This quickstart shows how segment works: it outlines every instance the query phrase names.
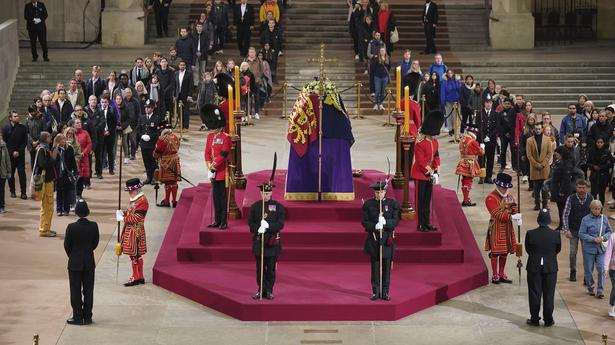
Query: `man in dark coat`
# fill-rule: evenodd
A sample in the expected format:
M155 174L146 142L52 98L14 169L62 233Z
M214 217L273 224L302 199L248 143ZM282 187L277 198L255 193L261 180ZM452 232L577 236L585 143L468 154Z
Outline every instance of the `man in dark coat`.
M140 140L139 144L141 148L142 156L147 178L144 183L147 184L153 183L154 172L157 166L156 162L153 156L153 154L158 137L160 133L158 127L160 122L162 122L160 115L154 114L154 109L155 105L153 100L149 99L145 102L145 114L141 115L138 122L137 129Z
M117 141L116 137L117 117L114 108L109 105L109 99L103 97L101 100L101 108L99 111L103 129L103 143L102 147L103 153L101 156L104 160L104 155L106 152L110 176L114 174L115 158L114 151L114 147Z
M99 231L97 223L89 221L86 217L89 215L89 209L85 200L81 199L76 202L75 209L75 214L80 217L76 222L69 224L66 230L64 242L64 248L68 257L68 269L71 303L73 314L72 318L67 320L68 324L76 325L91 324L92 320L93 294L94 289L95 267L94 251L98 245L99 241Z
M5 125L2 131L2 136L6 143L10 158L11 168L11 172L8 184L11 198L16 198L16 189L14 176L16 169L18 174L21 193L20 198L26 200L27 198L26 189L25 158L25 150L28 143L28 131L26 127L19 122L19 115L17 111L11 110L9 117L9 123Z
M362 209L362 224L368 234L364 246L364 252L370 256L371 268L371 276L372 294L369 300L375 300L379 298L387 301L390 300L389 292L390 284L390 272L394 254L395 247L394 238L394 232L400 218L400 206L395 200L385 198L387 182L383 181L379 181L369 186L374 190L375 197L364 202ZM382 291L380 291L380 275L382 275ZM380 249L382 245L382 259L380 259ZM380 272L380 260L382 260L382 272Z
M155 19L157 32L157 36L161 39L164 30L164 34L167 38L169 36L168 31L168 20L170 4L172 3L172 0L149 0L149 6L154 9L155 15Z
M551 218L548 209L543 208L539 213L537 223L538 221L539 227L526 233L525 241L525 245L528 256L526 267L530 310L531 318L527 320L527 324L534 326L539 326L539 314L541 297L543 300L543 309L544 327L551 327L554 323L553 319L554 297L558 270L557 255L561 249L561 241L559 233L553 230L548 226L551 222Z
M246 0L240 0L240 4L236 4L233 11L234 22L234 26L237 31L237 41L240 54L243 58L247 56L248 49L250 46L251 32L253 28L254 22L254 11L252 5L248 4Z
M424 52L427 54L436 53L437 51L434 40L436 35L436 29L438 22L438 6L434 2L430 0L426 0L425 6L423 12L422 19L424 27L424 31L426 40L426 46Z
M264 298L271 300L274 298L273 292L276 276L276 265L277 257L281 254L282 248L280 237L280 232L284 226L285 214L285 209L283 205L276 201L271 199L274 185L270 181L257 186L261 191L262 200L257 201L250 207L249 214L248 223L250 231L253 235L253 240L252 251L256 259L256 277L259 290L251 297L254 299L261 299L261 290ZM261 253L263 256L263 286L261 289ZM264 245L260 242L264 240Z
M190 104L192 101L192 91L194 86L193 79L193 75L185 62L181 61L179 64L179 69L175 73L175 97L178 103L178 108L180 100L183 104L181 111L183 112L182 117L182 126L185 130L189 128L190 116ZM179 115L180 108L178 109L178 117Z
M32 63L38 60L38 54L36 44L37 38L40 43L43 51L43 57L44 61L49 61L48 55L46 25L45 20L49 17L44 3L36 0L33 0L25 5L24 13L24 17L30 40L30 44L32 56Z
M479 132L478 141L485 144L485 155L479 158L479 162L481 166L486 168L486 173L484 182L489 184L493 183L492 177L497 143L496 120L496 112L493 108L493 99L488 95L483 102L484 104L483 108L477 120L477 125Z
M173 69L169 65L167 58L163 57L160 60L160 65L156 72L159 78L160 89L161 93L159 96L159 112L164 117L168 110L172 115L173 111L173 99L175 87L175 74Z
M511 160L513 170L517 171L517 155L518 143L515 143L514 135L516 115L512 106L512 100L508 97L503 100L503 110L497 114L496 121L496 130L499 135L501 144L500 155L500 172L503 172L506 166L506 152L510 144Z

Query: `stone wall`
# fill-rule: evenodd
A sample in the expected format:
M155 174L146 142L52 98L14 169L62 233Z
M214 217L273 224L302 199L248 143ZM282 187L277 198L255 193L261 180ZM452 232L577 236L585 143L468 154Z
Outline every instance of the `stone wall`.
M80 42L84 40L84 22L85 24L85 42L93 41L98 33L100 14L100 8L101 0L48 0L44 2L48 12L48 17L46 21L47 29L47 37L49 42ZM19 21L19 40L29 40L25 21L23 17L23 10L26 2L31 0L9 0L18 3L17 13L17 17Z
M20 62L19 55L17 30L18 32L18 24L16 19L10 19L0 23L0 80L2 81L0 84L0 123L3 122L6 116L11 95L17 72Z

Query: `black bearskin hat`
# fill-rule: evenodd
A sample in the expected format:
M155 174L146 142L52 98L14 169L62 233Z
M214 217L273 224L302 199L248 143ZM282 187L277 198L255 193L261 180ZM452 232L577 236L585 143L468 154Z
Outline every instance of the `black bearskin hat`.
M234 87L234 83L233 80L228 74L224 73L218 73L215 78L218 91L218 95L223 98L226 99L228 98L228 86L230 85ZM232 91L236 92L236 89Z
M443 113L439 110L433 110L428 113L423 122L420 129L420 132L425 135L435 136L440 134L440 130L443 125L444 121L444 117Z
M226 124L226 119L224 114L222 110L218 106L210 104L206 104L205 106L200 109L201 119L208 129L212 130L224 127Z

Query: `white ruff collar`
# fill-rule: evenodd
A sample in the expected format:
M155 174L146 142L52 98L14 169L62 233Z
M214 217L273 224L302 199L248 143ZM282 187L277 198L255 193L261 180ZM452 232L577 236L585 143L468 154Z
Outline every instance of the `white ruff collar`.
M131 197L130 200L132 202L138 199L145 194L142 193L142 192L138 194L134 197Z

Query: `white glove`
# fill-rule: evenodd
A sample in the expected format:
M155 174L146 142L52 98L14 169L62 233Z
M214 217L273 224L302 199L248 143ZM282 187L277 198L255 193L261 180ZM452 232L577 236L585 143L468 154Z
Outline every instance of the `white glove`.
M120 222L124 220L124 214L122 210L116 210L116 219L119 223Z
M487 135L484 139L485 144L486 143L489 143L490 141L490 139Z
M379 215L378 222L383 224L384 226L386 223L386 222L385 218L381 215L380 217Z
M33 20L34 24L38 24L42 22L43 21L39 18L34 18Z
M259 226L258 233L259 234L263 234L267 231L266 230L265 228L261 226L260 228Z
M517 225L522 225L522 214L520 213L518 213L511 216L511 219L515 221Z
M262 219L264 220L261 220L261 227L265 229L268 229L269 228L269 224L266 220Z
M439 184L439 174L435 173L433 174L432 175L432 183L435 184Z
M141 136L141 139L146 142L149 142L150 140L151 139L149 135L145 134Z
M486 144L482 143L479 145L482 150L486 149L485 148L485 145Z
M208 179L214 179L215 177L215 176L214 172L213 172L209 170L207 171Z
M574 137L577 138L579 137L579 133L574 133Z
M378 222L377 224L376 222L375 229L378 230L382 230L384 225L382 223Z

